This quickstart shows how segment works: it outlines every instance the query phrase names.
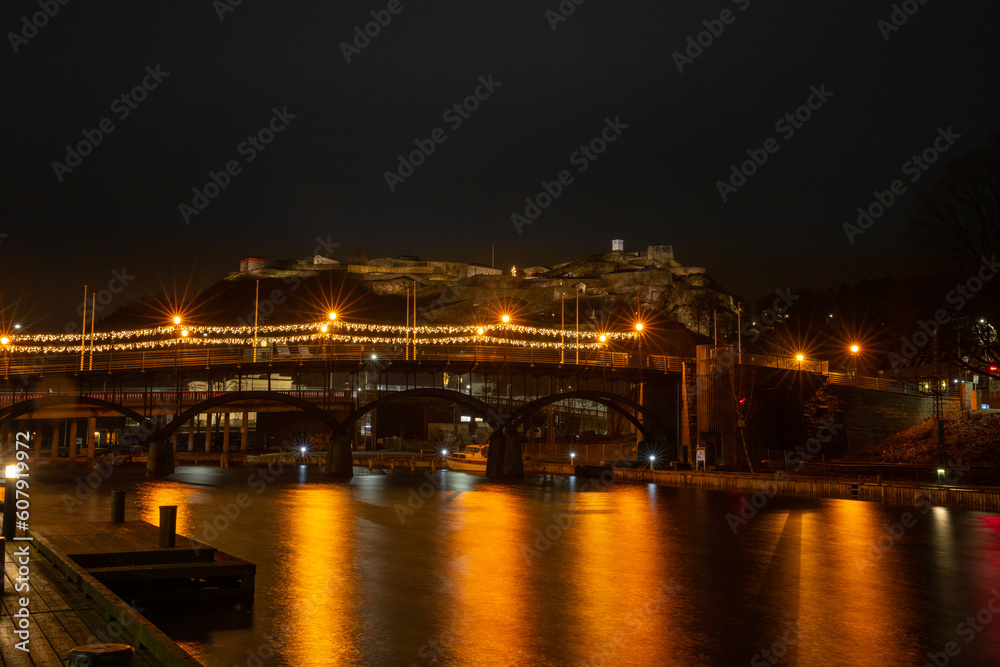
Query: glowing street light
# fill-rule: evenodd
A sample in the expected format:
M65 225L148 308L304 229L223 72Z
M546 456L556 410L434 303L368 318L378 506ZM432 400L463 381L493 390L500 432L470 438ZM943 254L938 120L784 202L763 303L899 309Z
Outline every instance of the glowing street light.
M506 324L510 322L510 316L507 314L503 314L501 318L502 322Z
M601 334L599 337L599 341L604 344L607 340L607 336L605 334Z
M5 345L3 346L9 345L10 341L10 339L6 337L2 337L1 339L0 337L0 344Z
M640 321L635 324L635 330L640 333L643 329L643 325Z
M853 375L853 383L855 387L857 384L858 362L858 354L860 349L857 344L853 344L850 348L852 355L854 364Z
M654 455L650 455L649 458L650 465L650 469L653 470L654 468L656 456Z
M182 318L178 315L177 315L172 318L173 320L174 325L180 325L182 321Z
M801 371L801 366L802 362L804 359L804 355L800 353L795 356L798 363L798 370Z
M190 332L189 331L188 329L183 329L181 332L181 336L184 337L188 337Z
M329 320L333 321L337 319L337 313L332 311L328 313L328 316Z
M478 327L477 330L477 335L481 336L484 335L485 331L486 330L482 327Z

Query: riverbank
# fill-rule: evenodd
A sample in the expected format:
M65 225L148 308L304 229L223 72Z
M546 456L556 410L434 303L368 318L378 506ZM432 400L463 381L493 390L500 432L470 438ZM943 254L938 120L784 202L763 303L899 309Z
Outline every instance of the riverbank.
M940 484L924 484L900 482L868 481L819 477L790 476L780 472L769 474L656 470L629 468L613 468L615 481L629 483L649 483L672 486L683 486L760 494L769 497L776 495L859 500L899 506L936 506L992 512L1000 512L1000 487L959 486L947 483L948 479ZM945 476L957 477L958 473L949 471ZM565 474L560 471L550 470L553 474Z

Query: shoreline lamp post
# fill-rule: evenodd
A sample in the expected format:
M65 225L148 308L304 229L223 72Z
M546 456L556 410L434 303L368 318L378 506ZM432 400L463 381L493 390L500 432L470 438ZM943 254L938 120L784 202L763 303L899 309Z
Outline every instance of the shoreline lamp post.
M852 354L853 364L853 382L854 386L857 386L858 362L858 356L860 349L857 344L853 344L850 348Z

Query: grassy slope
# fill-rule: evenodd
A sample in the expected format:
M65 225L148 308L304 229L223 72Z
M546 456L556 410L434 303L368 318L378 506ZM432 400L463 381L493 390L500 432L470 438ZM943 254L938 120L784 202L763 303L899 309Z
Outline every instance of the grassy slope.
M949 460L958 460L975 465L1000 465L1000 413L973 412L968 420L951 417L945 419L945 444L938 446L937 441L936 421L931 418L911 428L888 437L880 442L843 457L845 462L885 462L931 464L939 464Z

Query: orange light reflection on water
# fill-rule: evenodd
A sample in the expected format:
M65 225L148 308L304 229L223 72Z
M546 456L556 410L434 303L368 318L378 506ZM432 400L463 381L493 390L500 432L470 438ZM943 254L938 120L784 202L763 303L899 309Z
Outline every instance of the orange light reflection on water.
M140 500L141 514L140 519L156 526L160 526L160 506L177 506L176 534L196 539L196 528L192 514L189 510L193 495L198 494L190 486L173 482L164 481L154 485L150 484L143 485L137 492Z
M456 664L469 665L530 664L535 655L525 641L537 635L536 626L544 620L538 617L539 602L531 586L531 571L523 551L523 544L510 536L529 535L534 531L517 496L503 488L488 489L481 486L473 493L464 494L454 502L462 504L463 521L448 537L448 552L455 556L455 588L452 593L454 621L446 624L464 628L450 652Z
M572 541L574 548L567 570L571 572L578 603L571 606L576 617L572 622L581 632L579 641L573 644L588 649L574 657L574 664L580 660L591 664L647 664L655 645L664 640L663 631L671 625L662 620L671 616L672 601L669 586L672 566L677 567L675 546L669 539L670 532L663 524L672 522L672 518L652 511L648 490L641 488L617 488L613 492L585 491L573 494L574 527L579 537ZM624 578L639 585L619 586ZM585 489L588 480L578 480Z
M907 589L893 581L904 568L900 560L906 552L888 538L882 540L882 549L872 537L887 534L881 507L872 503L834 499L823 514L807 512L802 515L801 541L800 596L799 612L803 627L799 658L805 664L819 664L830 657L819 652L810 652L810 647L822 646L822 641L810 641L810 634L818 640L832 636L841 637L838 664L889 664L908 654L912 641L896 610L919 607L919 601L898 599ZM895 523L907 508L889 511L890 523Z
M275 620L275 625L282 628L282 654L287 663L301 666L351 664L356 659L359 647L355 641L358 594L357 575L353 565L355 546L354 506L348 488L305 487L288 494L287 506L281 509L281 529L288 531L282 540L284 583L278 608L282 616Z

